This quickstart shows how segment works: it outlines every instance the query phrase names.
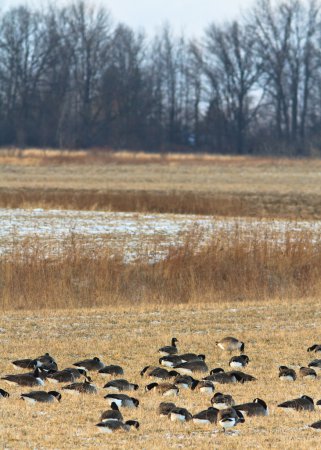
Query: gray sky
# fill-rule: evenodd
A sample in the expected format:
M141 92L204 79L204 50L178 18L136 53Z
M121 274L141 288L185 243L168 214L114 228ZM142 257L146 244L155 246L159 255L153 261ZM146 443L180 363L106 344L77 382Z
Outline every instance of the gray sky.
M177 33L183 32L187 35L191 36L193 35L197 36L201 35L204 29L209 23L214 21L218 23L237 18L248 6L252 5L255 0L96 0L89 0L88 3L96 3L107 6L111 12L114 19L118 22L123 22L134 28L142 28L151 34L165 22L169 22ZM0 0L0 4L2 8L7 8L14 5L25 4L36 6L46 5L47 0ZM55 0L54 4L67 4L68 0Z

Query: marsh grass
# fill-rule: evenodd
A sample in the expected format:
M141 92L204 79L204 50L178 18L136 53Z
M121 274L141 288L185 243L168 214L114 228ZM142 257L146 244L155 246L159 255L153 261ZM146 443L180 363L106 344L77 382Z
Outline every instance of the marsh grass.
M164 304L179 304L214 303L227 300L265 300L275 298L296 299L306 297L318 297L321 287L321 244L314 242L310 233L302 231L300 239L289 232L282 244L279 236L270 234L264 238L255 235L250 237L240 229L230 232L220 232L206 242L201 230L193 229L184 239L182 245L168 245L164 259L151 263L143 249L137 249L137 259L127 263L122 247L112 247L108 239L97 241L93 239L72 235L59 244L47 242L33 237L20 241L13 241L12 250L0 258L0 296L2 309L26 309L95 307L131 305L150 306ZM165 250L161 241L154 239L149 256Z

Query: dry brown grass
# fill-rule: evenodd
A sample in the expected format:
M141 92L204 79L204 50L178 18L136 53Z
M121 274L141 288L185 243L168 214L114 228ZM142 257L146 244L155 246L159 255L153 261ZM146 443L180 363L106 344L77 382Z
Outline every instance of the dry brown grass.
M28 150L20 152L8 151L0 151L0 207L38 207L63 209L165 212L241 216L304 218L321 218L321 160L300 160L202 155L168 155L124 152L69 152Z
M182 245L168 247L166 259L152 264L148 263L146 255L138 248L137 260L129 264L124 262L124 254L110 245L108 237L99 241L72 235L61 244L58 254L52 257L51 245L57 247L57 243L44 242L33 237L20 241L12 241L12 252L0 259L0 296L2 309L26 309L92 307L123 305L187 304L192 306L200 301L214 303L227 300L239 300L283 298L292 299L319 296L321 286L321 244L312 242L310 233L302 232L300 237L289 232L283 246L278 243L279 236L271 234L265 239L254 235L249 239L245 231L237 230L218 233L206 244L200 247L202 233L196 229L187 235ZM163 242L156 239L148 245L155 255L164 250Z
M278 380L277 369L280 364L305 365L314 357L306 352L307 347L318 340L321 323L321 304L306 296L303 302L272 301L190 305L188 309L184 306L143 308L74 310L10 312L0 318L1 350L0 375L13 372L10 361L19 358L34 356L50 351L57 359L59 366L65 367L82 358L98 356L106 363L119 363L124 367L126 379L141 385L136 394L142 405L135 411L123 410L125 418L139 419L141 430L128 434L107 436L98 432L95 427L101 412L107 408L102 387L107 380L93 373L93 380L100 389L97 396L72 397L62 392L63 397L60 405L34 406L25 405L19 398L20 392L29 392L24 388L14 388L1 382L0 387L7 389L11 394L11 399L1 401L1 423L0 444L2 448L24 449L29 448L60 449L64 448L153 449L189 448L206 449L211 448L230 449L271 448L296 449L319 448L320 433L304 427L321 418L321 412L287 414L276 407L278 403L304 394L312 396L316 400L320 398L320 380L285 383ZM140 379L139 372L146 364L157 364L158 358L156 350L174 335L178 338L181 352L191 351L206 354L209 368L220 366L228 370L229 355L223 354L215 345L216 340L231 333L245 341L247 353L252 361L245 371L256 376L258 381L241 385L216 385L216 390L232 394L238 402L250 401L256 397L265 398L270 410L270 416L265 418L248 419L244 425L237 426L241 435L231 436L213 432L214 426L198 426L191 423L184 425L172 423L166 419L160 420L156 413L157 404L164 399L157 395L144 394L143 387L149 381ZM195 413L209 406L209 397L183 390L173 401ZM49 383L45 388L50 391Z

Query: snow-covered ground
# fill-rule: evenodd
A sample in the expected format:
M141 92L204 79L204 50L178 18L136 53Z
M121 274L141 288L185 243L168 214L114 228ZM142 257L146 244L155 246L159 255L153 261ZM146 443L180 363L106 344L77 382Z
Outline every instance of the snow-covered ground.
M108 239L112 247L122 246L129 259L135 258L138 251L140 255L145 254L157 259L163 255L161 249L183 242L184 235L193 229L201 231L202 236L209 237L221 232L228 234L240 230L243 237L248 238L254 235L260 239L277 239L281 246L287 237L287 233L291 231L291 237L298 240L303 231L310 231L312 241L318 241L321 236L321 221L260 220L241 218L222 218L207 216L202 216L167 214L122 213L89 211L26 209L0 209L0 252L5 253L11 248L13 243L35 235L42 240L44 244L53 242L58 243L72 234L79 236L95 238L97 242ZM157 251L159 255L155 254L155 242L157 242Z

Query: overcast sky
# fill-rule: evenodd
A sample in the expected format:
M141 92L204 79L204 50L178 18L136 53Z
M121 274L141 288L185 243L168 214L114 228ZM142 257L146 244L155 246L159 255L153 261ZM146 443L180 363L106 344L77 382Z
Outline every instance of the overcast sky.
M201 35L204 29L209 23L214 21L217 23L236 18L250 5L256 0L96 0L87 0L89 4L96 3L108 7L115 21L119 22L123 22L134 28L144 28L150 35L161 26L166 21L170 23L177 33L183 32L190 36L194 35L197 36ZM0 0L1 7L5 9L13 5L28 4L35 6L45 5L48 0ZM55 0L53 4L67 4L68 0Z

